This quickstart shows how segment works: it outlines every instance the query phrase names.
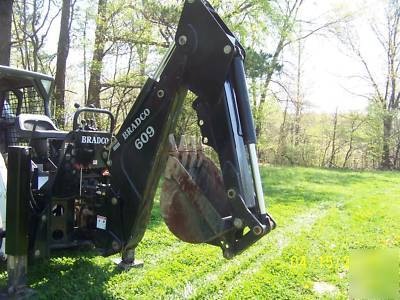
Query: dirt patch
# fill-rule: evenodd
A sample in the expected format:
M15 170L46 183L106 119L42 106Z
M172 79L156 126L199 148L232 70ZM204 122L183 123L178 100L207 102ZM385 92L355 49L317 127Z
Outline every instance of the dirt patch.
M338 292L338 288L334 285L326 282L314 282L313 286L313 290L316 294L323 295L333 295L337 293Z

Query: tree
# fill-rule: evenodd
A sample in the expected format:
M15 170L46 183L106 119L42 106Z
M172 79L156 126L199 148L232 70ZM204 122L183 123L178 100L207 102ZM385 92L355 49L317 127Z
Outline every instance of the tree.
M358 113L350 113L346 118L350 125L346 126L348 133L348 148L345 154L345 155L342 166L344 168L348 168L350 159L354 152L357 141L356 138L357 138L356 133L365 122L366 121L365 117Z
M54 22L60 14L61 10L53 0L36 0L32 1L20 0L15 0L13 10L14 8L14 16L13 20L14 32L14 42L20 54L19 58L23 68L34 71L41 71L47 73L51 72L51 63L55 56L51 54L46 53L43 49L50 31Z
M283 68L282 59L282 55L285 49L293 43L303 40L330 27L331 26L342 21L342 19L335 18L324 23L316 22L315 19L311 20L302 18L301 14L301 10L306 1L302 0L274 0L270 1L242 1L238 7L246 7L247 11L244 16L250 16L250 24L243 24L248 29L242 31L247 32L249 36L240 36L242 40L249 40L251 48L256 49L272 49L259 69L257 81L258 81L258 92L253 100L254 108L253 106L257 139L260 139L265 130L262 125L264 107L270 97L270 87L271 83L278 83L275 79L276 75L282 73ZM264 55L261 51L257 51L260 57ZM253 31L249 33L249 27ZM261 34L264 38L260 39ZM258 24L254 27L252 24Z
M333 126L332 133L331 146L332 144L331 150L331 154L328 162L328 166L331 167L336 167L335 161L335 157L337 150L337 145L336 147L337 140L336 142L337 136L338 117L338 110L337 108L333 117Z
M72 0L63 0L62 7L60 29L58 45L57 56L56 72L55 79L55 97L56 109L58 116L58 120L60 125L64 125L64 119L63 115L65 106L65 84L66 72L67 60L69 52L70 44L70 37L71 25L73 17L73 5Z
M368 98L372 102L381 110L381 121L383 126L382 135L382 147L381 168L385 169L389 169L393 167L393 162L391 158L393 131L393 125L396 114L400 106L400 91L399 87L400 69L400 46L399 42L400 18L400 0L388 0L387 5L385 19L385 24L379 24L373 23L370 28L385 55L380 56L385 67L385 72L379 71L374 72L371 61L365 56L358 42L357 33L351 30L351 23L346 26L338 36L341 41L346 45L359 61L364 69L365 75L364 77L371 87L372 93Z
M87 106L92 104L97 107L101 107L100 99L101 85L101 77L103 66L103 59L105 55L106 32L107 28L107 0L98 0L98 10L96 23L95 38L93 54L90 71L90 76L88 88Z
M10 65L11 38L12 11L13 0L2 0L0 3L0 65Z

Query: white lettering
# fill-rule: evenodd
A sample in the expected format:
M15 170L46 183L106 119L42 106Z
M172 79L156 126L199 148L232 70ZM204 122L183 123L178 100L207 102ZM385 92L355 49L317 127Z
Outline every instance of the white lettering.
M141 133L140 137L135 140L135 147L139 150L141 150L145 144L147 144L152 137L154 136L155 132L154 128L150 126L148 127L147 127L145 131Z
M109 138L105 137L101 137L97 136L98 137L86 136L82 136L81 139L81 143L84 144L100 144L105 145L109 143Z
M122 132L122 137L123 137L125 141L133 134L136 129L140 126L142 122L146 120L148 116L150 116L151 110L146 108L143 112L139 114L139 117L138 117L132 122L130 126L129 125L123 133Z

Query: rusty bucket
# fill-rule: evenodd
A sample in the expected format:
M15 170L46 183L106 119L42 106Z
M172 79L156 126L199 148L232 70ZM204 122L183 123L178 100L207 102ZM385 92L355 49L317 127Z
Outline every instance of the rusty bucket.
M231 215L231 210L230 205L225 193L223 181L220 171L211 159L204 154L201 140L192 137L187 140L184 135L181 137L179 146L178 148L172 134L169 138L170 146L170 152L166 168L164 182L160 202L162 215L168 227L173 234L183 241L191 243L218 243L217 237L221 237L221 233L227 232L231 229L226 225L225 219Z

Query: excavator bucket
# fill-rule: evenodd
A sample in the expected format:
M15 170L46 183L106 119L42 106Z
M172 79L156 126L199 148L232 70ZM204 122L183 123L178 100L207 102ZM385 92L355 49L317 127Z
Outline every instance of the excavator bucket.
M261 236L275 227L274 221L268 217L268 226L256 226L251 230L241 218L232 218L235 213L233 206L235 199L226 195L223 177L221 172L211 159L207 157L203 151L201 139L181 137L178 147L176 143L174 136L170 134L169 139L170 149L164 177L164 181L160 201L161 213L170 231L181 240L190 243L206 243L222 247L225 258L231 258L242 251L254 242L245 235ZM255 232L254 228L259 228L259 232ZM251 233L245 233L246 228ZM243 239L244 243L240 245Z
M228 200L225 195L223 181L221 173L212 160L207 157L203 151L201 140L197 141L193 136L187 141L184 135L181 138L179 147L177 147L173 135L170 135L169 140L171 149L165 172L165 178L160 202L162 215L169 229L180 239L186 242L193 243L210 243L215 244L217 239L224 233L228 232L229 228L224 220L231 215L231 208Z

